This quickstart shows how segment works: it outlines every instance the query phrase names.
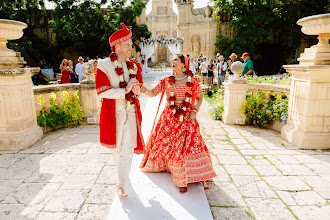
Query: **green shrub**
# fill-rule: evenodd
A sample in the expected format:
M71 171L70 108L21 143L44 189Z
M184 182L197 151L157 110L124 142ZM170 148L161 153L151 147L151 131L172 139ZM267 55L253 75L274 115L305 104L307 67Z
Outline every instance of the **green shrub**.
M214 102L211 104L210 105L209 112L211 115L213 119L217 120L221 120L223 111L224 109L224 97L223 90L220 90L220 91L214 94Z
M80 105L79 100L79 91L74 92L72 98L67 91L63 91L62 98L63 104L57 102L57 95L53 92L50 97L49 100L51 107L48 108L43 106L44 100L44 96L40 95L38 98L38 102L42 107L40 114L37 118L38 124L39 125L45 128L51 127L56 130L61 126L66 127L71 124L76 125L81 123L83 119L85 109Z
M245 104L243 105L241 109L243 113L246 117L246 124L254 125L255 127L259 127L266 128L273 124L277 121L286 124L287 118L288 104L288 100L287 95L283 94L279 96L272 92L269 93L269 100L267 100L264 92L258 90L256 98L248 97Z

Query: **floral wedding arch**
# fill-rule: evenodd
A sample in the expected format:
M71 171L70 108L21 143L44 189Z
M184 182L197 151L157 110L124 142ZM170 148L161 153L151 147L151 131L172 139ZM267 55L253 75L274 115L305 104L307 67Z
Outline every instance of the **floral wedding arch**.
M141 38L141 40L139 44L140 50L141 48L141 53L140 57L142 62L142 74L148 72L147 60L149 59L154 52L159 44L166 46L168 46L169 49L173 55L176 54L181 53L181 52L183 48L183 39L177 38L173 39L165 38L166 39L162 38L154 39L156 38L147 39Z

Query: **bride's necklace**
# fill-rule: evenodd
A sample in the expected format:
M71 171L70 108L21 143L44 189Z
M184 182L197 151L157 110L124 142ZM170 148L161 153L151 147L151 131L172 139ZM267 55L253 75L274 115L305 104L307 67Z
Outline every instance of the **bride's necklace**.
M190 89L191 90L193 86L192 80L193 74L190 70L185 70L187 71L183 74L179 76L176 76L173 72L172 74L169 78L169 83L172 85L174 85L176 81L178 81L184 79L188 77L188 81L186 82L186 86L185 99L181 107L175 105L175 99L176 101L175 93L174 91L170 92L169 100L170 102L170 109L171 109L173 113L175 118L179 118L180 122L182 122L184 117L184 115L188 110L190 106L191 108L190 100L192 96Z
M174 73L175 80L177 81L182 80L188 77L186 74L179 75L175 75Z

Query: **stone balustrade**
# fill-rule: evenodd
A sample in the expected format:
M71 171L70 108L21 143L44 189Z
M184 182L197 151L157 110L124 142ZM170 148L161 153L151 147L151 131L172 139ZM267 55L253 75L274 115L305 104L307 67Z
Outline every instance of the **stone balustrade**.
M289 98L290 92L290 85L280 84L259 83L248 83L246 87L247 87L247 90L251 91L253 99L254 97L255 99L257 91L263 91L268 99L269 96L269 92L273 92L278 95L280 95L283 93L287 95Z
M62 103L61 96L63 91L68 91L71 96L75 91L79 91L80 104L86 109L83 120L83 124L99 124L99 116L100 112L101 102L100 98L99 98L96 93L94 80L84 84L83 82L79 84L75 83L50 85L38 86L33 87L35 108L36 110L36 115L39 115L41 110L42 106L38 104L38 97L43 94L44 98L44 107L51 107L49 100L50 96L53 92L57 94L57 101Z
M225 84L225 103L223 117L222 117L225 124L245 124L245 116L241 111L241 107L245 104L246 98L246 92L250 91L253 98L255 98L258 91L263 91L268 99L269 97L269 92L273 92L278 95L285 94L289 97L290 95L290 85L279 84L257 83L244 83L240 84L236 83L232 84L229 82ZM284 125L277 122L269 128L281 132L281 129ZM226 95L230 93L232 95Z
M75 83L73 84L58 84L52 85L34 86L33 88L34 96L34 100L36 112L37 115L39 115L42 107L38 103L38 97L41 95L45 96L44 97L44 106L47 107L51 107L49 100L50 95L54 92L57 95L58 101L62 103L61 96L63 91L68 91L71 96L75 91L79 91L80 87L80 84Z

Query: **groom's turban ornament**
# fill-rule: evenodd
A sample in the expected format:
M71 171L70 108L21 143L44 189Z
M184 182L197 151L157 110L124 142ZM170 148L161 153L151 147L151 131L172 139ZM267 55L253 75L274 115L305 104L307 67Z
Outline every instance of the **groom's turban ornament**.
M119 44L125 41L131 39L132 41L132 34L131 30L130 30L126 27L124 23L121 23L121 27L122 25L123 29L118 30L111 35L109 39L109 43L111 48L115 47L114 46Z

